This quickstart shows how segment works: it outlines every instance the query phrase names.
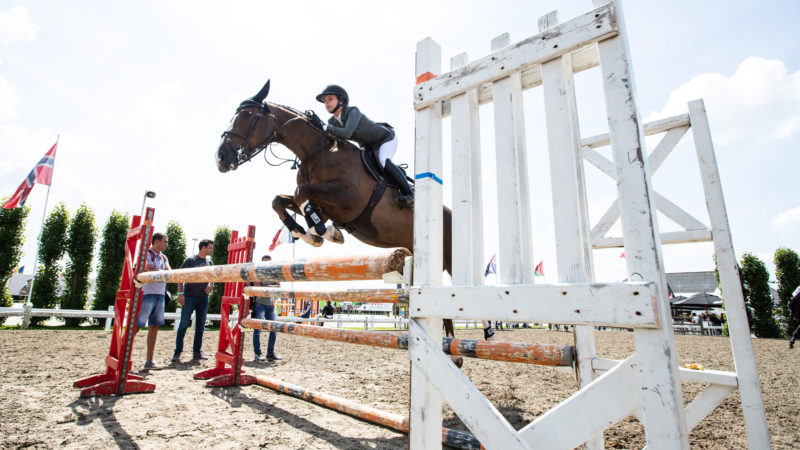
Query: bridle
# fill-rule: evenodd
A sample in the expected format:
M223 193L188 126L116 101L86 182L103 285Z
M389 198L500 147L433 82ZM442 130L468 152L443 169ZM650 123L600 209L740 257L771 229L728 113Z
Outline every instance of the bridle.
M255 115L248 128L246 135L230 130L224 131L221 136L224 140L225 145L229 147L236 155L236 162L237 166L250 160L270 144L274 142L279 142L279 130L282 130L275 115L270 113L270 109L268 105L248 100L244 102L236 109L236 115L244 108L255 107L259 107ZM254 133L261 119L265 116L272 119L275 123L272 136L267 137L264 141L260 143L250 151L247 149L247 145ZM231 137L242 139L240 147L236 148L232 142Z
M289 124L299 120L306 121L302 116L297 116L288 120L281 126L276 115L270 112L270 106L265 103L256 102L251 100L246 100L236 109L236 115L244 108L257 107L258 109L247 130L246 135L230 130L224 131L221 136L224 140L224 144L236 154L236 166L249 161L255 156L273 143L281 143L283 138L283 131ZM251 150L248 150L247 145L254 133L260 120L265 117L274 120L273 134L269 136ZM312 159L328 147L327 143L321 148L309 154L304 161L295 158L295 165L297 166ZM241 144L237 149L234 145L230 137L241 139ZM335 138L332 151L337 151L338 147ZM287 162L292 160L284 160ZM268 162L268 164L275 165ZM323 133L324 131L318 130Z

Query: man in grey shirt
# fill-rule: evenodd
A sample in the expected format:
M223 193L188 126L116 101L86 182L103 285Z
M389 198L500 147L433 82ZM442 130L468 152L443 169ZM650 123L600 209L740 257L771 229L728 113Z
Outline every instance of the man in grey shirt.
M136 320L135 334L141 328L148 327L145 370L161 370L163 366L156 364L153 359L159 326L164 325L164 314L166 283L148 283L143 285L141 289L142 295L141 305ZM167 248L168 242L167 236L162 233L153 233L151 246L148 250L144 272L150 271L171 270L170 266L166 256L162 252Z
M175 363L179 362L183 347L185 334L191 322L192 313L195 313L195 328L193 346L193 360L204 360L209 359L201 352L204 329L206 320L209 300L208 296L212 289L212 282L178 284L178 304L182 306L181 317L177 332L175 350L171 361ZM212 265L207 259L213 251L213 241L204 238L199 244L198 254L190 257L185 260L180 268L191 268Z

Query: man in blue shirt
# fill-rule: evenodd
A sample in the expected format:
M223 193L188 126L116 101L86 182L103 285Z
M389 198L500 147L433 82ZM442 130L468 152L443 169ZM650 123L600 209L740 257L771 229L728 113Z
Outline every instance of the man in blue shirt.
M193 346L193 360L204 360L209 359L201 352L204 329L206 321L208 305L208 295L212 289L212 283L206 282L204 283L178 283L178 304L182 306L181 317L177 332L175 349L171 361L175 363L179 362L183 347L185 334L191 322L192 313L195 312L195 328ZM212 264L207 259L213 251L213 241L205 239L200 241L198 254L190 257L185 260L180 268L190 268L207 266Z
M262 362L266 360L275 361L283 359L275 353L276 332L269 332L267 346L266 358L262 354L261 349L260 330L256 329L253 332L253 344L256 361ZM269 297L260 298L258 297L253 297L253 318L260 320L268 320L275 321L276 317L273 298ZM253 283L254 286L269 286L278 287L281 285L276 282L263 282L261 283ZM263 262L271 261L271 255L265 255L261 258Z

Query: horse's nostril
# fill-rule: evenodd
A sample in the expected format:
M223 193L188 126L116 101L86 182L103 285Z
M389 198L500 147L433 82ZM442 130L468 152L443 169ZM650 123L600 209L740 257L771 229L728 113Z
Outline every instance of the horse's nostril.
M230 164L230 170L235 170L236 168L236 167L234 164Z

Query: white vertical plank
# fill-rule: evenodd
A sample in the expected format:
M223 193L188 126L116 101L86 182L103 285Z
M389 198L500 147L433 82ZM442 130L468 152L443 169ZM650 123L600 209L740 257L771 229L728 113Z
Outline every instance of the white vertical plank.
M452 177L453 183L452 196L453 213L452 240L460 244L452 247L452 285L482 285L483 244L480 139L477 89L474 89L451 99L452 123ZM451 70L466 63L466 54L462 53L451 60Z
M503 213L498 216L500 233L499 240L499 260L498 271L501 282L506 284L533 283L533 273L532 230L530 212L530 202L522 100L521 74L517 72L508 77L494 82L493 87L497 177L498 210ZM492 41L492 51L506 46L509 39L505 33Z
M703 100L696 100L689 103L689 112L693 134L710 221L722 292L725 296L725 306L735 367L737 375L744 419L750 448L767 448L771 447L764 407L763 398L755 361L738 269L711 135Z
M443 239L442 188L442 140L441 103L437 102L427 108L417 111L415 123L415 180L414 233L414 284L421 287L442 286ZM442 404L441 396L417 365L412 364L409 446L413 449L441 448ZM434 40L427 38L417 44L416 63L416 77L429 72L437 76L441 71L441 48ZM442 338L442 319L419 319L420 327L414 327L410 334L412 340L416 334L425 334L436 343ZM414 307L414 299L412 295L410 307ZM413 351L408 354L413 358Z
M560 283L580 283L593 281L592 250L589 234L588 212L578 116L575 95L571 54L542 64L542 78L550 162L558 278ZM596 357L594 328L590 326L575 326L575 335L578 379L581 387L587 386L594 379L591 361ZM554 11L539 19L539 32L558 24L558 13ZM585 449L602 449L604 445L603 434L599 433L586 442Z
M628 278L633 281L645 280L656 282L661 328L654 330L639 329L634 332L640 368L645 430L647 445L651 450L665 448L672 449L689 448L674 336L672 332L669 304L665 289L666 283L651 183L647 165L641 121L636 104L635 88L623 16L619 3L616 3L619 35L598 43L612 148L617 172L617 184L620 203L620 215L625 247Z

